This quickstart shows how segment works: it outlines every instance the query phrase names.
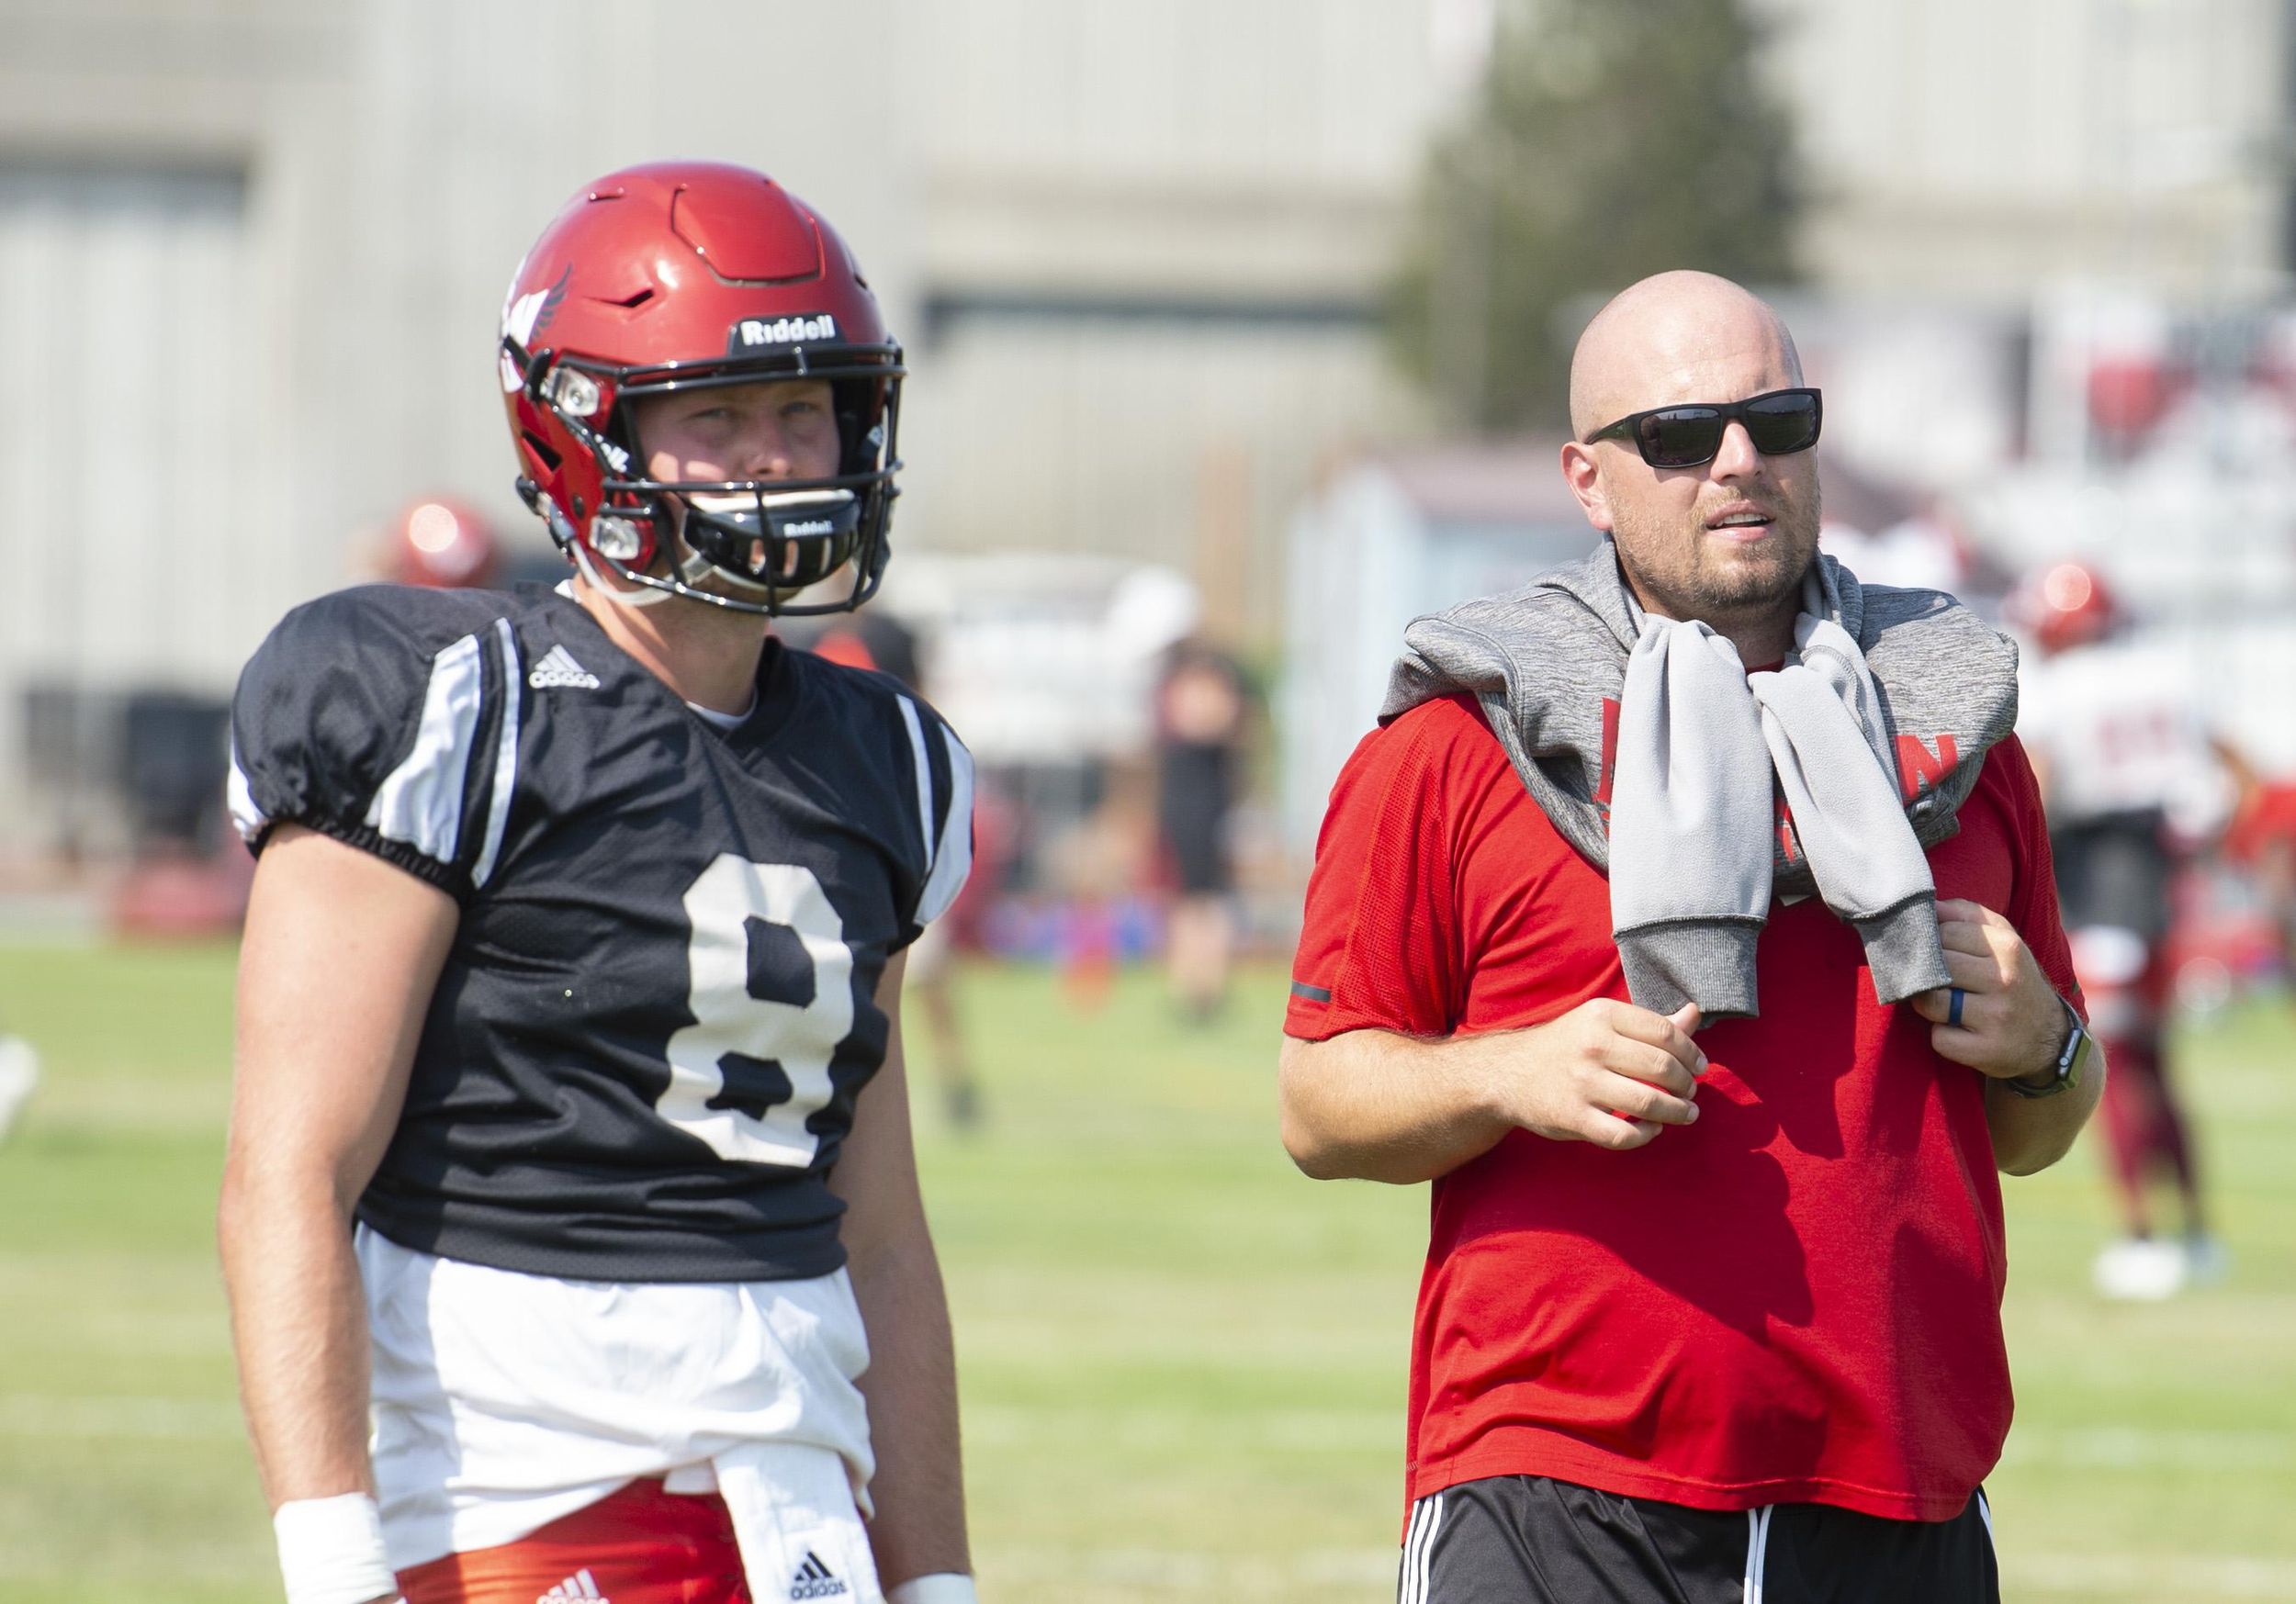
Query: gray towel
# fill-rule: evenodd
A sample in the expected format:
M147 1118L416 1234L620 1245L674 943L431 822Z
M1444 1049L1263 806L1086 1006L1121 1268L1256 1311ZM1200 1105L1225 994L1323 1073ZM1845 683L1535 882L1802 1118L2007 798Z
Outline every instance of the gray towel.
M1950 982L1934 921L1934 881L1900 804L1876 692L1855 643L1835 623L1805 611L1797 623L1795 653L1781 669L1747 676L1734 645L1702 623L1645 618L1624 677L1610 821L1612 920L1632 995L1664 1013L1694 999L1708 1017L1756 1013L1753 953L1772 897L1776 800L1782 800L1821 897L1864 937L1877 995L1885 1004ZM1824 604L1814 582L1806 603Z
M1729 645L1701 626L1656 621L1648 634L1607 540L1587 559L1545 576L1525 589L1415 621L1390 681L1382 723L1435 696L1472 693L1532 795L1565 838L1612 881L1613 915L1634 1001L1664 1013L1695 1000L1708 1018L1758 1012L1752 954L1772 899L1819 894L1863 937L1882 1002L1945 983L1923 850L1951 836L1988 749L2015 725L2015 647L1942 592L1868 588L1822 553L1808 580L1794 664L1750 685ZM1778 797L1791 816L1773 829Z

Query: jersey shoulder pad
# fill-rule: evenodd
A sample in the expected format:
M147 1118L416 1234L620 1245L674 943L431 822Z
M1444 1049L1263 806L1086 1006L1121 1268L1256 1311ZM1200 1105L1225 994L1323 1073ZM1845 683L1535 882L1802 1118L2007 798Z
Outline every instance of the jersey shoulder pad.
M369 850L462 897L484 879L499 842L502 810L494 795L498 768L508 783L520 691L510 615L518 602L497 593L369 585L327 595L288 612L242 670L232 705L231 813L242 837L257 851L276 824L297 823Z

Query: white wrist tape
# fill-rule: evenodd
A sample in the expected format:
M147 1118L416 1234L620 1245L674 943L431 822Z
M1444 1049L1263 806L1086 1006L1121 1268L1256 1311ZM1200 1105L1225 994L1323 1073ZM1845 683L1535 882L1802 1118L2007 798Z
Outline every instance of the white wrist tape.
M367 1604L370 1599L398 1597L398 1584L387 1561L377 1506L371 1495L355 1493L322 1498L293 1500L281 1505L273 1519L287 1604Z
M914 1578L892 1588L886 1595L886 1604L978 1604L974 1577L961 1573L937 1573Z

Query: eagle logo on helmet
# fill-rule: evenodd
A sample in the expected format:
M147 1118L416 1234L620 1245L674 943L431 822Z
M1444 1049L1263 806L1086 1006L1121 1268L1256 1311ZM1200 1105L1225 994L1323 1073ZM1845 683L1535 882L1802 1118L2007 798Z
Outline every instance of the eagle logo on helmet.
M530 347L536 333L548 326L565 297L567 286L572 275L572 265L569 262L557 280L547 288L519 297L505 308L502 334Z

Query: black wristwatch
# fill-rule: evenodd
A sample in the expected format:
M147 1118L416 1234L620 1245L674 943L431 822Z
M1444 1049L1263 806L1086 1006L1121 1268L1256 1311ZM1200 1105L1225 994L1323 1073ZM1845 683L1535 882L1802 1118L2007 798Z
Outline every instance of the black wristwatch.
M2069 1004L2059 999L2067 1017L2068 1034L2049 1073L2047 1080L2037 1082L2026 1078L2007 1078L2001 1082L2011 1092L2026 1098L2043 1098L2057 1095L2079 1084L2094 1049L2094 1040L2079 1016Z

